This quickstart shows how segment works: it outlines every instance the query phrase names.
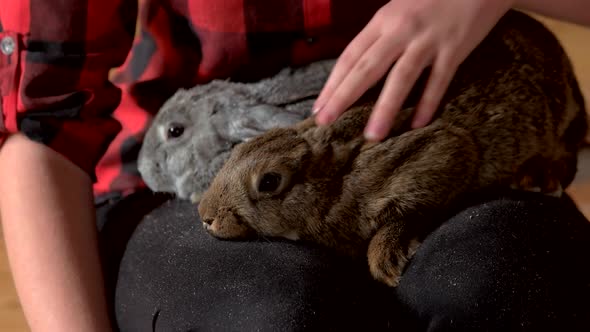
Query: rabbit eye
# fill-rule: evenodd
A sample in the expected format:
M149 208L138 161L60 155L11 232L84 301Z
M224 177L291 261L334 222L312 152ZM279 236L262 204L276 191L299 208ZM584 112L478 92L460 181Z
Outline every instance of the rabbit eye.
M184 132L184 126L179 124L171 124L168 129L167 134L168 138L177 138L181 136Z
M259 183L258 190L260 192L272 192L276 190L279 186L281 182L281 175L277 173L272 172L270 173L265 173Z

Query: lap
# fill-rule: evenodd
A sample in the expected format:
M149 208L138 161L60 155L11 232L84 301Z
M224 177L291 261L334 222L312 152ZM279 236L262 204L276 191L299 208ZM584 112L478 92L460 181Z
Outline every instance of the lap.
M254 242L237 242L221 241L211 237L202 229L195 206L187 202L172 200L161 205L142 220L129 240L120 264L114 298L117 321L122 331L147 331L154 327L156 331L221 330L249 331L350 330L367 329L373 331L385 330L390 317L385 313L394 305L391 290L373 281L364 265L328 253L321 249L293 243L262 240Z
M585 313L581 296L587 292L589 278L584 265L590 243L589 224L569 201L527 195L493 200L467 208L446 222L425 240L406 270L399 287L394 291L371 281L366 265L335 256L321 249L305 245L277 241L239 242L220 241L209 236L202 230L195 206L186 202L169 200L151 212L134 228L120 226L139 203L155 198L141 194L126 209L124 201L118 212L108 215L108 222L101 232L103 247L113 249L108 243L118 243L118 251L106 249L106 258L116 262L116 281L114 302L117 319L122 331L167 330L333 330L352 329L375 330L399 327L403 318L423 330L449 330L476 326L480 329L514 326L532 327L538 323L573 321ZM129 239L119 240L121 227L126 228Z

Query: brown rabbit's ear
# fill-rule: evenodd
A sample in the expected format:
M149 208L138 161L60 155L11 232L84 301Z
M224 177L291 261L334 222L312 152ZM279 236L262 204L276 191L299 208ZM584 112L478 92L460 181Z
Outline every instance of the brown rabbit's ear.
M311 147L293 128L274 128L246 143L236 146L234 154L234 158L240 162L247 163L248 174L245 180L251 198L255 200L273 197L282 194L290 188L294 177L302 172L307 166L312 154Z

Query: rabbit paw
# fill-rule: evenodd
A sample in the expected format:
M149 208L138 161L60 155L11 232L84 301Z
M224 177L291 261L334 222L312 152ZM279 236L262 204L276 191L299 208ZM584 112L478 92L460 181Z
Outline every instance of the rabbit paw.
M399 283L405 267L416 251L420 243L416 240L412 240L406 248L400 246L397 236L393 236L385 226L373 237L369 245L368 252L368 261L371 274L377 280L391 287L397 287Z
M563 188L559 182L555 185L552 184L552 186L543 188L539 186L535 186L518 184L514 184L510 187L515 190L521 190L538 193L541 193L545 195L554 197L559 198L563 195ZM523 181L530 181L526 178L523 178ZM546 188L552 188L549 190Z
M550 161L541 157L535 157L537 158L532 158L519 168L515 182L511 186L512 189L541 193L548 196L561 197L563 193L563 189L561 179L567 176L568 169L565 161Z

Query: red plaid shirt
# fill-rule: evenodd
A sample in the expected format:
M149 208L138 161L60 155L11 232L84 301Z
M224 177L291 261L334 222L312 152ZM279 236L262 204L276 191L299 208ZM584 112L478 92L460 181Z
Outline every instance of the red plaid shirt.
M237 80L254 80L272 74L286 65L301 65L324 58L338 56L342 50L387 0L142 0L24 0L0 0L0 84L2 115L0 122L1 137L19 131L59 152L93 177L96 197L109 193L128 193L143 185L136 168L136 158L146 127L163 102L179 88L205 83L214 78L229 78Z

